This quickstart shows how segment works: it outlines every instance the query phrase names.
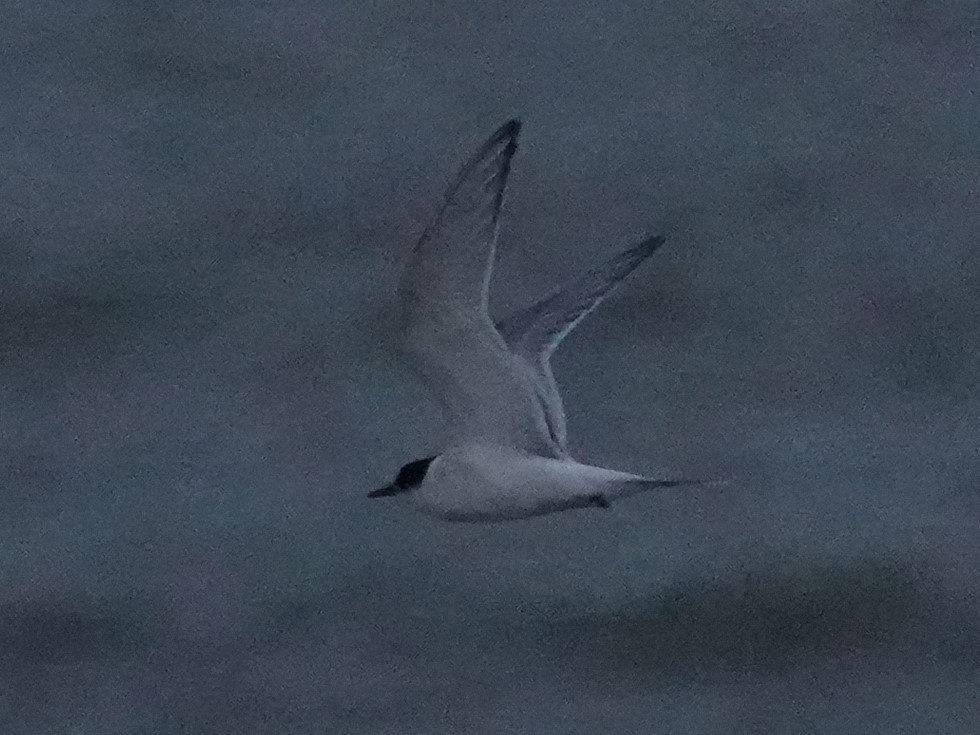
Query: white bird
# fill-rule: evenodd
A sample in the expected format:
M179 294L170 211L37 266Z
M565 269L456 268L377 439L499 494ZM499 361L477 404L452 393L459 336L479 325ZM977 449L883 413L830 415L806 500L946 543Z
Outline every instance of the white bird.
M438 398L450 425L453 444L439 454L404 464L393 483L368 494L371 498L404 495L422 512L447 520L489 522L536 516L572 508L607 507L611 501L647 490L708 483L696 480L655 478L583 464L573 459L568 451L564 409L550 365L550 357L565 336L665 240L661 237L650 237L560 288L537 303L495 324L488 312L488 294L495 253L499 214L521 124L513 119L498 129L462 168L448 191L444 207L417 243L399 289L402 313L402 345L423 379Z

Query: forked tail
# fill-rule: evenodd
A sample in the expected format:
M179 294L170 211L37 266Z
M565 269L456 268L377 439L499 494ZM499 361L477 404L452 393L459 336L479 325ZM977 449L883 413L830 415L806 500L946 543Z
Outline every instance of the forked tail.
M675 478L658 479L645 477L639 477L635 479L621 480L603 494L609 500L616 500L649 491L689 487L702 487L719 486L731 484L732 479L709 479Z

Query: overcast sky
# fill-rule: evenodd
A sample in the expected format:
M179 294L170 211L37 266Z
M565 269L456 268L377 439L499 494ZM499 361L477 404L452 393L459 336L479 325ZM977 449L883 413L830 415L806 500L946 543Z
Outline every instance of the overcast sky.
M6 2L0 38L0 723L3 733L582 733L974 733L980 730L980 601L980 453L980 136L980 7L972 0L901 2L446 2L34 2ZM515 115L525 122L501 227L493 306L501 315L649 233L669 242L567 340L555 359L576 456L618 469L734 475L733 486L630 499L613 507L496 526L448 525L364 496L409 461L437 451L445 437L431 399L392 354L393 284L456 168L497 126Z

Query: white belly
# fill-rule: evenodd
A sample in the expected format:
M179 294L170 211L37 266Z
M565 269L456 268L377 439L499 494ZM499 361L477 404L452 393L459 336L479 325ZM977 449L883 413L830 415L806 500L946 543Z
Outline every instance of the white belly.
M422 485L407 496L421 512L447 520L484 522L525 518L569 509L595 506L611 483L636 476L565 460L559 460L525 454L509 448L486 445L473 445L449 450L433 461Z

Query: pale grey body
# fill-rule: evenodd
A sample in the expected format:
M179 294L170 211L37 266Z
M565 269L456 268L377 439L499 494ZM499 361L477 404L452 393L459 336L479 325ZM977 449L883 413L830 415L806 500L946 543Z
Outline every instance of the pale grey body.
M549 359L563 338L631 272L663 243L663 237L647 238L529 307L494 325L486 306L495 250L498 216L521 124L513 120L500 128L464 166L448 191L443 209L416 245L401 284L402 344L408 357L439 400L449 424L453 444L438 455L405 465L394 483L371 494L372 498L404 493L419 510L450 521L494 521L515 519L581 507L607 507L609 502L648 489L704 483L698 481L657 479L578 463L568 452L564 411Z
M583 464L567 459L556 459L528 454L515 449L489 444L472 444L451 448L434 458L422 483L405 496L419 511L447 520L462 521L509 520L534 516L573 508L604 507L611 501L648 489L650 483L641 476Z

